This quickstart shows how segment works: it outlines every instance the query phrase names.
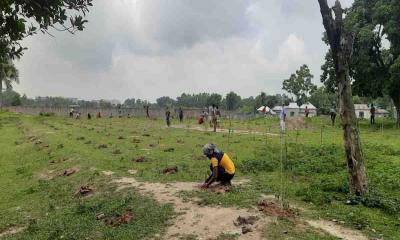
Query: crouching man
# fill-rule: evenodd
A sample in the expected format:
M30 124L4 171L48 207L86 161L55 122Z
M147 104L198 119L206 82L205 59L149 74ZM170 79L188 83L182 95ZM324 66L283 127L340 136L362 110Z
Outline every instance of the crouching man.
M204 188L209 188L212 183L216 182L220 182L220 184L226 186L230 186L235 173L235 166L233 162L227 154L223 152L218 150L214 144L206 144L203 148L203 152L211 161L210 167L212 174L205 182L201 187Z

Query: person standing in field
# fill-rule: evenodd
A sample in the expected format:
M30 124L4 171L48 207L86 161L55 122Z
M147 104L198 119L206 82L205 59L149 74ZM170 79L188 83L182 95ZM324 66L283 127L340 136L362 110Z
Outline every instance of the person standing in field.
M330 111L330 116L332 124L332 126L335 126L335 121L337 113L336 114L335 108L331 108Z
M307 105L305 108L305 115L307 119L309 115L309 110Z
M91 114L89 112L87 115L88 120L92 119L91 118Z
M149 105L147 105L143 107L146 109L146 117L149 118L150 118L149 111Z
M170 108L166 108L166 113L165 111L166 118L166 122L168 127L170 127L170 121L171 113L169 109Z
M181 107L179 109L179 118L181 124L183 121L183 111Z
M373 103L371 104L370 113L370 124L373 125L375 124L375 118L376 108L375 108Z
M286 131L286 124L285 126L286 118L286 113L285 108L286 107L282 106L282 111L280 113L280 123L281 131L284 132Z
M211 125L213 126L214 132L216 132L218 119L217 112L217 108L213 103L211 113Z
M235 166L233 162L229 156L225 153L217 149L215 144L210 143L203 146L203 153L210 161L211 159L210 170L212 171L212 175L207 178L205 182L200 186L203 188L207 188L216 181L216 182L220 182L221 185L226 186L231 186L231 181L235 174Z

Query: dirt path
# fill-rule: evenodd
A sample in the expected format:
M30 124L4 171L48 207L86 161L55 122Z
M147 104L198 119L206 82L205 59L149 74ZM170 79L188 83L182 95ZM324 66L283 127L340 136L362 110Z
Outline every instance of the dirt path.
M272 136L280 136L279 134L266 132L251 131L245 130L239 130L233 129L232 128L231 133L236 134L248 135L252 135L267 136L265 135ZM171 125L170 128L182 129L198 131L209 132L213 132L213 129L211 128L207 128L207 129L202 126L189 127L182 125ZM218 128L217 131L217 133L229 133L229 129Z
M255 239L262 239L262 229L271 219L256 210L249 210L229 208L219 207L201 206L191 201L185 201L176 195L181 191L188 191L193 190L197 187L195 183L180 182L168 184L141 182L136 181L135 178L122 178L113 181L119 184L118 191L128 187L137 187L142 194L149 194L161 203L173 203L176 210L179 214L174 224L167 229L164 239L180 239L180 237L190 234L195 235L200 239L217 238L221 233L232 234L238 234L240 240ZM253 231L242 235L242 226L236 226L234 223L239 216L243 217L256 216L260 219L251 227Z
M263 229L268 229L269 226L272 227L276 217L267 216L255 209L241 209L207 206L202 206L193 201L185 201L177 195L181 191L191 191L197 189L198 183L183 182L169 183L168 184L160 183L139 182L135 178L129 177L125 177L112 181L119 185L118 190L122 190L129 187L136 187L142 194L149 195L161 203L172 203L179 215L173 224L167 230L163 239L179 239L187 234L195 235L199 240L204 239L213 239L223 233L228 234L237 234L239 240L262 239ZM333 222L324 220L316 220L296 219L300 225L307 225L311 228L321 230L340 239L351 240L367 240L368 238L359 231L345 228ZM239 216L244 217L256 216L259 220L255 224L250 226L253 231L246 234L242 234L242 226L236 226L234 223ZM247 182L243 181L234 183L235 184L243 184Z
M368 240L368 238L358 231L345 228L333 222L324 220L307 220L306 222L311 226L318 229L321 229L328 233L341 239L350 240Z

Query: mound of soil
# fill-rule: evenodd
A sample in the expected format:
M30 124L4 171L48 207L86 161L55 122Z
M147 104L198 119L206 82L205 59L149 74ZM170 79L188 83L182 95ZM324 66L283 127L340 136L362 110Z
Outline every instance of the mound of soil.
M93 142L89 140L84 143L85 144L91 144Z
M121 154L122 153L121 150L117 149L116 149L111 153L116 154Z
M182 144L186 143L183 141L185 140L180 139L179 140L178 138L177 143Z
M85 186L81 186L79 190L77 191L76 196L80 197L84 197L89 195L93 193L94 192L94 188L88 185L83 185Z
M122 214L120 216L119 214L115 216L107 218L104 221L105 224L113 227L117 227L123 224L129 224L134 218L134 216L132 212L127 210Z
M172 148L168 148L163 151L165 152L174 152L175 150L175 149L171 147Z
M70 175L74 174L79 171L79 170L75 168L72 168L68 169L64 170L64 171L62 175L65 176L72 176Z
M141 135L145 137L150 137L151 135L146 133Z
M140 143L142 141L139 139L135 138L131 141L134 143Z
M170 174L174 174L178 172L178 167L176 166L172 167L165 168L163 171L163 174L169 175Z
M123 136L119 136L118 139L121 140L125 139L125 137Z
M248 225L254 225L259 219L259 217L255 216L244 217L240 216L239 216L235 222L234 221L235 226Z
M86 138L82 136L81 137L77 137L76 140L84 140Z
M149 144L149 147L156 147L158 145L154 144Z
M267 200L262 200L258 205L258 209L267 215L271 216L282 217L293 217L295 216L295 212L291 209L286 209L279 203L275 201Z
M202 155L203 156L197 156L193 155L192 158L192 160L207 160L207 157Z
M105 144L100 144L98 147L100 149L109 147Z
M146 161L146 157L142 156L132 159L132 161L139 162L145 162Z

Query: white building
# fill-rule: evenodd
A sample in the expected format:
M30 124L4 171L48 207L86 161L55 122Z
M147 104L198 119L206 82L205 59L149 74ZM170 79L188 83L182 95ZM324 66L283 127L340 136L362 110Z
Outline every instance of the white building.
M381 118L388 117L389 115L389 111L388 111L384 109L376 109L376 115L375 113L376 118Z
M356 117L360 119L369 119L371 115L370 113L370 109L367 104L354 104Z
M302 104L304 105L300 106L300 114L305 115L305 112L306 106L309 111L309 115L307 116L312 117L318 116L317 115L317 108L313 105L310 103L306 103L308 104Z
M290 117L294 117L299 116L300 112L300 107L297 105L298 104L293 102L288 105L290 106L285 106L286 116Z

